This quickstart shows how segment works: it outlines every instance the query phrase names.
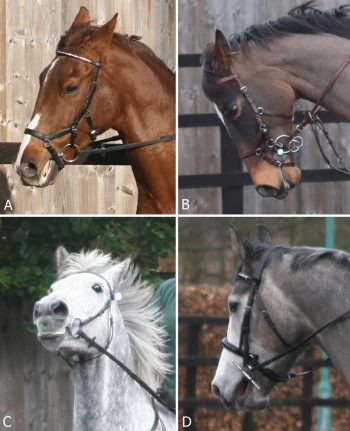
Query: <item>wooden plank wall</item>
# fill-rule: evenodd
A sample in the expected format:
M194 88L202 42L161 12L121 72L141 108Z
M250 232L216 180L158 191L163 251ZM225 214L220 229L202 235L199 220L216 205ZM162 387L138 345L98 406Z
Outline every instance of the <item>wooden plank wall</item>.
M148 45L174 70L175 66L175 0L4 0L0 0L0 45L1 49L0 68L0 142L17 142L22 140L24 129L31 117L39 86L39 74L52 60L60 37L70 26L81 5L87 6L96 24L102 24L108 20L118 11L119 21L116 30L122 33L141 35L144 42ZM50 189L38 189L34 192L23 186L8 166L1 169L14 180L11 185L13 192L11 196L15 207L22 208L21 202L29 196L36 196L36 201L30 203L30 208L23 212L40 213L46 212L40 203L52 199L56 200L58 208L62 190L59 185L55 185ZM120 204L120 198L130 201L130 195L115 191L115 195L109 190L110 197L115 200L114 205L117 214L119 207L129 207L127 213L136 211L137 192L131 169L127 166L117 167L105 166L98 169L101 176L95 181L102 182L103 170L107 176L113 169L119 190L123 189L125 179L127 189L133 181L132 187L134 203L132 211L128 202ZM91 179L86 179L82 173L79 175L80 189L86 190ZM68 166L65 175L73 178L75 167ZM96 204L92 206L88 213L95 213ZM73 214L74 210L67 207L65 212ZM45 209L53 208L51 203L47 203ZM103 213L105 208L98 208L98 213ZM89 196L87 200L94 200L96 196ZM101 200L97 195L96 201Z
M179 0L179 54L201 53L208 42L213 41L215 29L219 27L226 35L241 31L253 23L262 23L286 14L291 8L304 2L304 0L195 0L190 2L186 0ZM303 213L350 213L350 191L346 183L330 183L308 184L300 184L283 202L259 197L253 187L244 187L244 214ZM220 143L220 131L218 127L179 129L179 157L178 162L180 175L212 173L220 173L221 166ZM201 68L181 68L179 72L179 114L214 113L213 105L205 98L201 88ZM193 189L179 191L179 198L189 198L193 204L192 213L221 213L221 189ZM298 155L297 164L303 169L327 168L320 155L310 130L303 133L305 145ZM342 124L326 125L332 137L340 146L347 158L349 154L349 126ZM323 0L317 4L327 9L343 4L344 0Z
M137 188L131 172L123 167L107 166L71 166L61 172L55 185L43 189L19 185L17 177L12 165L0 165L0 214L55 214L132 214L136 212L137 198ZM7 198L11 203L14 211L10 210L7 204Z
M54 353L46 351L40 344L35 334L29 329L32 321L33 304L28 302L19 307L15 306L9 307L6 303L0 302L0 318L1 338L0 361L1 365L0 382L0 418L8 415L13 418L13 428L19 431L72 430L73 402L73 390L70 370L67 364Z

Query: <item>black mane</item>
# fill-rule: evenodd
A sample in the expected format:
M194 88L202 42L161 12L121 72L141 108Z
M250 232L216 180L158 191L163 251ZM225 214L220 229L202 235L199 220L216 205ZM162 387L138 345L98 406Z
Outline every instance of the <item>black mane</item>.
M246 263L259 259L267 250L269 253L269 257L267 263L271 262L272 260L279 261L283 255L289 254L292 258L291 265L292 270L296 271L311 267L324 259L330 259L331 261L340 265L344 265L348 266L350 262L350 254L340 250L324 248L310 247L303 246L301 247L286 247L277 245L273 245L249 240L244 240L244 246L246 253Z
M279 18L275 21L271 21L264 24L253 25L246 29L242 33L231 35L229 39L232 51L238 51L239 49L244 52L248 51L250 41L254 41L256 44L265 45L268 39L284 37L291 34L312 34L327 33L348 39L350 39L350 5L348 4L329 11L322 11L313 7L315 0L311 0L289 11L288 15Z

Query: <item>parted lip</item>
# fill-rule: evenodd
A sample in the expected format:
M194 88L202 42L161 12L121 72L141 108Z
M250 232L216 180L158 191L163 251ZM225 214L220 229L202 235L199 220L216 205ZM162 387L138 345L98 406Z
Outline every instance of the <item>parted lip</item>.
M242 400L244 397L247 391L249 385L249 381L245 378L243 378L237 387L235 392L233 396L233 402L234 404L238 404L240 400Z
M40 332L38 333L38 337L41 339L54 339L62 336L66 333L65 329L61 329L56 331Z

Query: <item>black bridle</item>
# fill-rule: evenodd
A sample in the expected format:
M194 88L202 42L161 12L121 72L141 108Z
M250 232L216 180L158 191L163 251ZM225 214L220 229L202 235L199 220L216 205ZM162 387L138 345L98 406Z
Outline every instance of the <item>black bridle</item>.
M26 128L24 133L32 136L42 141L44 146L50 154L52 159L56 164L60 172L65 166L65 164L71 164L77 161L83 155L121 151L129 150L174 140L176 135L172 134L156 138L135 143L121 144L113 145L106 149L105 144L118 141L122 143L122 139L119 134L108 138L96 141L97 133L89 109L91 103L96 89L100 72L102 68L102 64L82 56L59 50L55 52L57 56L64 56L90 64L95 67L95 72L88 92L81 108L71 125L67 128L65 128L51 134L44 134L34 129ZM80 122L83 118L86 120L89 130L88 132L92 149L82 150L75 144L78 134L78 127ZM56 139L67 135L70 134L70 139L69 143L65 145L59 154L51 142ZM65 158L65 152L70 149L73 150L75 155L70 159Z
M350 175L350 171L344 164L341 156L334 147L334 143L330 137L324 125L318 115L324 101L325 96L327 95L350 62L350 57L346 56L343 61L334 74L323 92L310 112L306 112L302 120L292 133L283 134L274 139L267 126L261 118L265 115L272 115L265 112L264 108L256 104L246 85L242 82L238 73L231 61L230 68L230 74L217 79L217 83L221 86L234 80L238 85L241 93L247 101L253 113L257 126L257 132L253 149L240 153L240 158L244 160L253 156L257 156L263 159L270 164L280 169L284 187L287 192L290 188L285 179L283 172L283 167L294 166L294 162L287 162L286 160L299 150L303 145L303 138L299 135L307 125L311 124L315 139L324 160L330 168ZM332 164L326 155L319 138L319 131L322 132L335 155L338 161L340 167L337 167ZM272 157L266 154L271 150ZM280 142L286 139L286 143Z
M115 293L107 279L100 274L88 272L101 278L106 284L109 290L109 297L101 309L91 316L83 320L79 318L73 318L70 323L66 328L68 333L74 338L83 338L88 344L88 348L93 347L99 352L98 354L88 358L75 361L74 360L65 358L62 354L60 356L72 367L74 363L80 363L89 361L105 355L116 364L147 392L152 396L152 403L155 413L155 419L150 431L154 431L158 427L159 421L163 426L158 409L154 401L156 401L170 411L175 414L175 409L168 405L155 391L127 366L121 361L109 352L108 349L113 338L113 319L111 311L111 306L114 300L118 301L122 299L120 292ZM90 338L82 328L98 318L102 317L108 309L110 313L109 319L110 329L105 348L96 342L96 337Z
M227 340L226 336L222 341L222 347L243 359L242 367L234 361L234 365L241 371L245 378L249 381L259 390L261 389L259 385L256 381L256 375L259 373L274 382L284 382L296 377L302 376L312 372L329 362L328 358L320 365L300 373L278 373L267 367L268 366L287 356L308 346L313 339L324 330L338 323L344 319L350 316L350 309L331 321L327 323L305 338L298 342L292 345L281 335L265 307L259 291L263 272L265 269L271 252L266 251L257 263L252 276L241 272L238 273L238 278L247 282L250 286L249 294L241 326L239 346L236 346ZM269 327L285 347L284 351L264 361L259 361L259 356L250 351L250 328L252 317L252 311L255 301Z

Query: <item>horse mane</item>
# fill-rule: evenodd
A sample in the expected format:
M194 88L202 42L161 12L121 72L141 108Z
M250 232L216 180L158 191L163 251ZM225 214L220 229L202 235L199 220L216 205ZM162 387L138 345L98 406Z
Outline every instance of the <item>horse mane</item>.
M118 304L129 338L135 361L135 371L138 376L154 389L158 388L165 375L171 371L170 367L167 362L167 356L164 352L164 345L167 335L165 330L161 325L161 312L152 299L154 290L147 282L141 280L139 271L129 258L124 262L126 266L122 278L119 282L118 289L122 296ZM122 262L112 259L110 254L103 254L99 249L87 252L71 253L64 261L58 273L58 280L83 271L101 275L113 266Z
M291 265L292 270L296 271L309 268L318 263L324 259L329 259L336 264L348 266L350 262L350 254L344 251L333 249L318 247L309 247L305 246L295 247L288 247L277 245L267 244L262 242L247 240L244 240L244 246L246 253L246 263L247 263L260 258L268 250L270 253L267 263L269 263L273 260L278 262L284 255L288 255L292 256Z
M112 43L117 45L129 53L135 54L154 71L156 66L159 67L164 71L173 74L173 73L161 59L156 55L152 49L145 44L141 42L142 36L123 34L115 32L113 35ZM94 34L98 28L98 26L92 26L90 21L89 23L84 24L71 28L61 37L56 50L66 50L78 54L83 46L88 46L93 38Z
M232 51L236 51L241 50L243 53L249 51L249 42L254 41L256 44L265 46L267 41L273 38L279 38L287 36L289 34L310 34L327 33L348 39L350 39L350 5L344 5L329 11L322 11L314 8L315 0L311 0L290 10L287 16L280 17L276 20L262 24L252 25L239 34L234 34L230 36L229 40Z

